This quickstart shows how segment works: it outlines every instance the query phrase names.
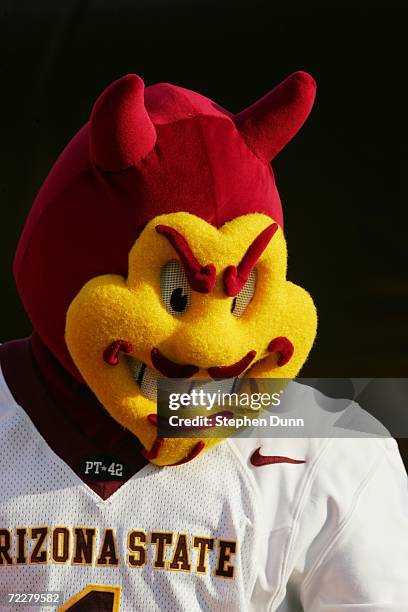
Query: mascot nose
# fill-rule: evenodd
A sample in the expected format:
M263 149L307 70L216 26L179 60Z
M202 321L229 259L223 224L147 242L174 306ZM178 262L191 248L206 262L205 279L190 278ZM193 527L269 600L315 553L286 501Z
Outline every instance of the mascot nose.
M213 317L211 321L205 318L183 328L173 339L169 353L179 363L196 365L202 370L207 370L210 377L217 378L227 378L230 371L232 376L238 376L256 356L250 338L243 336L238 338L235 328L229 329L224 319Z

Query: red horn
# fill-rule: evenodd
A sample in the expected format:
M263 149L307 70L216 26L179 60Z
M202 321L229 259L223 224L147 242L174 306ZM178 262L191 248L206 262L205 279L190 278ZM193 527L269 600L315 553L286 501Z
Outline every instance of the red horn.
M152 150L156 141L156 132L154 126L147 113L144 103L144 84L141 78L134 74L130 74L119 79L111 84L98 98L92 110L90 121L90 143L91 157L100 170L107 171L117 171L125 169L135 164L147 156Z
M271 161L297 133L307 118L312 108L315 97L316 87L314 79L306 72L300 71L292 74L270 92L252 105L234 117L235 124L249 147L256 155L265 160Z

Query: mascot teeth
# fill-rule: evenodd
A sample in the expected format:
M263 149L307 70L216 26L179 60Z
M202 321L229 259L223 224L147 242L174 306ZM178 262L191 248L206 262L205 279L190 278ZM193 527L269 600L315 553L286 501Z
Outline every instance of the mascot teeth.
M156 402L157 400L157 390L159 378L164 378L155 370L149 367L143 362L128 355L126 358L131 374L140 390L146 398ZM231 393L235 387L235 384L238 379L243 378L243 373L238 377L222 380L224 381L214 381L205 379L192 381L188 380L183 381L180 379L175 380L167 379L167 387L168 391L173 390L179 393L183 392L189 392L193 388L198 389L205 389L206 393L215 393L219 391L227 393Z
M157 401L157 382L160 375L154 370L145 365L146 364L131 357L128 357L129 368L138 386L145 397L153 401Z

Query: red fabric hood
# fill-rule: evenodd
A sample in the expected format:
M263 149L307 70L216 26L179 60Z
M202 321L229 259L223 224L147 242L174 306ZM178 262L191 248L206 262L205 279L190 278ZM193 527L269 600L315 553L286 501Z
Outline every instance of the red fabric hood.
M16 283L27 312L38 334L53 353L74 376L81 378L69 355L64 339L65 318L70 302L88 280L98 275L112 273L127 276L128 252L146 223L159 214L181 211L193 213L218 227L234 217L253 212L263 212L282 225L282 209L272 170L269 162L298 131L310 112L315 94L315 83L308 74L299 71L287 79L254 105L234 116L210 100L194 92L167 84L158 84L145 89L142 80L135 75L128 75L109 86L96 102L90 120L67 145L46 179L33 205L19 242L14 265Z

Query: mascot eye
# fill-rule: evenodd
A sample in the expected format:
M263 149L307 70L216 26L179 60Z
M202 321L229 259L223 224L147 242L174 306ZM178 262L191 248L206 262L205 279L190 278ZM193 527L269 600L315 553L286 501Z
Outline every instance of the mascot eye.
M167 311L173 315L180 315L187 309L191 301L191 289L189 285L183 268L178 261L170 261L161 269L160 278L160 282L162 299Z
M256 282L256 270L253 268L245 284L242 288L239 294L233 299L231 307L231 311L234 316L239 317L244 313L247 307L251 301L255 292Z

